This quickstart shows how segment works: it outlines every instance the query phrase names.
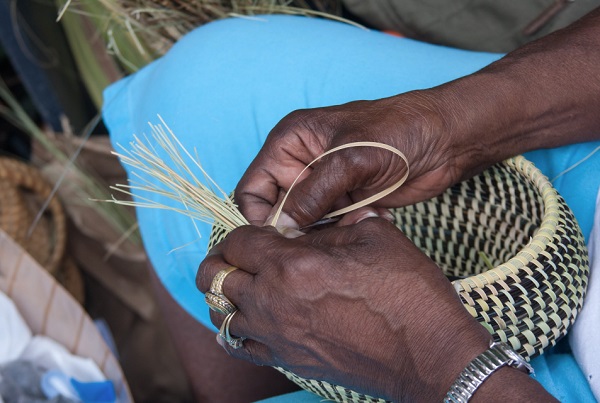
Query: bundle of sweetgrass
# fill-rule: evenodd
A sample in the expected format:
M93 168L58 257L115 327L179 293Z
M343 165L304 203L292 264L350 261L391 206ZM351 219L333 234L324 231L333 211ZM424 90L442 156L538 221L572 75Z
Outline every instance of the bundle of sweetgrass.
M133 170L128 184L121 184L111 187L115 191L132 196L132 200L124 200L114 197L104 201L141 208L155 208L173 211L189 217L193 222L198 221L209 223L227 231L249 223L239 211L233 201L210 177L200 163L198 157L186 149L161 119L162 125L151 125L151 139L134 137L128 148L121 146L119 152L114 152L120 159L122 163L129 165ZM154 199L150 194L155 194L175 201L174 205L168 205Z
M192 219L211 224L218 233L225 233L248 223L233 201L211 178L201 165L196 153L192 153L186 149L161 118L162 125L150 125L152 131L151 138L140 138L136 136L127 149L121 145L121 152L115 152L122 162L133 168L129 183L116 185L112 189L132 197L133 201L114 198L106 201L142 208L157 208L173 211L184 215ZM391 186L363 200L325 215L325 219L337 217L372 203L388 195L400 187L406 180L409 173L408 160L402 152L386 144L371 142L354 142L335 147L323 153L307 165L298 175L291 185L290 190L308 168L323 157L343 149L361 147L372 147L384 149L398 156L403 162L403 176ZM287 193L269 225L276 225L287 197ZM157 200L149 195L154 194L175 201L174 205L167 205Z

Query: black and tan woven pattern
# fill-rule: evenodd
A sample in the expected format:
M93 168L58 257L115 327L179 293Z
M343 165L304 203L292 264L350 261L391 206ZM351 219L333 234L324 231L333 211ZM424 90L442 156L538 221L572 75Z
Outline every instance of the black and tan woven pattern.
M397 225L413 242L432 258L450 279L469 313L491 332L495 340L509 343L515 350L528 359L541 354L565 335L581 308L587 285L589 271L587 251L581 231L571 211L544 175L531 163L522 157L516 157L494 166L472 179L456 185L438 197L415 205L393 210ZM339 386L316 380L303 379L282 368L277 368L302 387L327 399L342 402L384 402L384 400L364 395ZM211 241L216 242L226 234L224 230L215 231Z

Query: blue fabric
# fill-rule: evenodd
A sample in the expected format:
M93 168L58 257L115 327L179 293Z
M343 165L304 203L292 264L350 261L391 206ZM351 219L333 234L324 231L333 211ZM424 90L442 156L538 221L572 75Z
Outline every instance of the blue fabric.
M104 117L114 145L128 146L133 134L150 133L146 122L158 123L157 113L161 115L188 150L196 150L204 168L226 193L231 191L259 149L269 131L280 119L293 110L345 103L353 100L382 98L411 90L431 87L473 72L498 59L501 55L452 49L394 37L336 22L288 16L262 16L250 19L229 19L205 25L182 38L165 57L109 87L105 92ZM161 281L182 307L206 326L213 329L203 297L196 289L194 280L198 265L205 254L210 227L200 223L200 240L191 221L184 216L164 210L138 209L140 228L148 255ZM588 234L591 224L592 206L600 178L590 167L597 168L600 161L596 157L556 182L560 190L569 194L568 201L576 204L575 214ZM559 172L592 148L592 143L561 149L533 153L528 156L547 171ZM590 194L581 194L580 185L590 188Z
M536 375L535 379L542 384L545 388L549 392L562 403L571 403L596 402L589 385L572 354L568 353L547 353L534 359L531 363L535 370Z

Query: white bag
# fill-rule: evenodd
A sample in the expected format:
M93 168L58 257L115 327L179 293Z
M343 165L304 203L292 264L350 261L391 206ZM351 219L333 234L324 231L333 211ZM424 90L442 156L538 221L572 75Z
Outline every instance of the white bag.
M41 334L49 337L61 344L73 354L92 359L102 371L107 378L113 382L118 402L123 403L133 402L128 386L118 362L96 328L93 322L76 300L24 250L0 229L0 289L12 300L34 335Z

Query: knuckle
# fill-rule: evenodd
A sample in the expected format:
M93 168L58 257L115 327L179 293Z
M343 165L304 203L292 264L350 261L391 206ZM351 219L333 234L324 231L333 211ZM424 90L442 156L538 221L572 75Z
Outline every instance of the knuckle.
M381 233L386 230L386 226L384 221L380 219L365 219L358 223L357 225L359 229L358 233L360 234L359 237L365 240L376 238L379 238Z
M214 253L208 255L200 264L198 270L196 274L196 285L198 289L204 294L209 288L213 278L216 274L224 262L223 256L219 253Z
M366 147L342 149L327 156L325 167L327 171L324 177L332 183L340 182L347 183L347 187L346 191L352 191L357 187L363 185L371 180L376 172L381 169L382 163L377 157L376 150L370 150ZM352 173L350 178L349 176L350 171Z
M203 293L205 293L207 289L205 286L206 281L205 279L206 273L201 264L200 267L197 272L196 277L196 285L197 289Z
M282 119L280 121L271 132L269 135L268 141L286 137L289 132L293 132L302 131L311 126L312 118L311 110L305 109L299 109L291 112Z
M219 245L225 259L235 251L243 250L249 247L249 243L248 240L252 240L253 245L257 241L257 237L255 233L259 230L259 227L244 225L231 231Z
M298 109L291 112L284 117L284 121L291 126L298 126L302 127L307 125L307 123L311 121L312 113L311 109Z
M288 201L284 211L297 222L306 223L311 223L319 220L322 216L320 207L324 198L323 191L314 188L309 192L303 192L299 189L294 189L296 197ZM323 190L327 190L324 187Z
M395 256L399 245L405 245L402 241L403 235L401 231L393 224L381 218L370 218L362 221L357 224L357 235L355 249L364 251L365 255L370 255L373 261L377 261L386 257Z
M359 170L359 172L370 172L381 167L380 154L381 154L378 150L367 147L361 147L357 150L353 150L349 149L345 152L339 155L340 158L344 158L346 160L346 164L351 166L355 169Z
M233 230L229 234L223 241L221 246L225 259L235 252L238 255L244 255L255 254L259 251L266 255L270 255L272 250L271 245L279 241L279 237L277 233L273 228L248 225L244 225Z

